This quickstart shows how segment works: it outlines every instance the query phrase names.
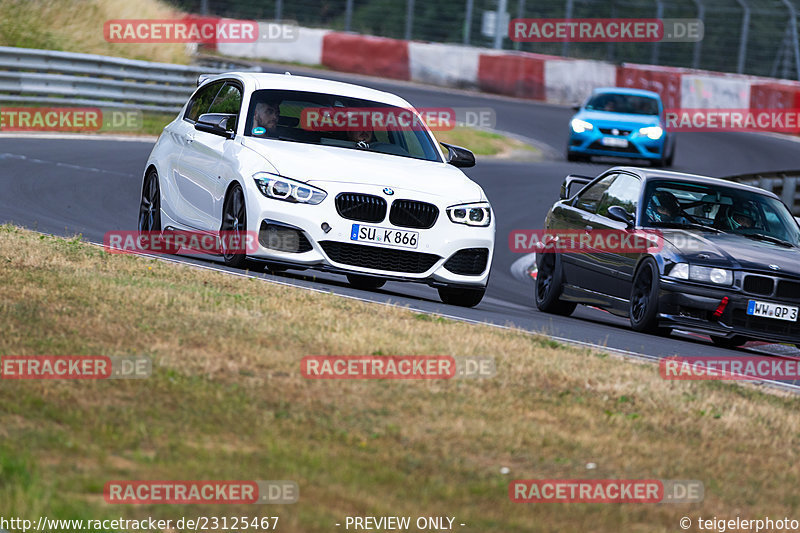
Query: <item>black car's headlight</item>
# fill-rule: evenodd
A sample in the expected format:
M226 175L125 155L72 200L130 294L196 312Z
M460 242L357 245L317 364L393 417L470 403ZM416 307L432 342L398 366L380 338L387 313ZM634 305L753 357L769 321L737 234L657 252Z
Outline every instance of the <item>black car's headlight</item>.
M480 202L482 203L463 204L449 207L446 209L448 216L453 223L464 224L471 226L487 227L491 221L491 208L488 202Z
M253 177L261 193L270 198L295 203L301 203L315 205L321 203L327 195L325 191L302 182L294 180L278 175L265 172L258 172Z
M733 280L733 271L721 268L693 265L686 263L677 263L671 269L668 276L677 279L688 280L726 286L732 285Z

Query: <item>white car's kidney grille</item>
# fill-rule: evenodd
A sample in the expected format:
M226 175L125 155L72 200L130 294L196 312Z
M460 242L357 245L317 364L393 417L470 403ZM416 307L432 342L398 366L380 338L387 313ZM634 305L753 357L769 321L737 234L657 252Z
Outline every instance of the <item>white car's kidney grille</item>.
M385 200L378 196L356 193L342 193L336 196L335 203L338 214L346 219L364 222L380 222L385 219L387 208L387 204Z
M424 229L431 228L435 223L438 217L439 211L435 205L429 203L411 200L400 199L393 202L390 213L390 222L396 226Z
M333 241L320 241L320 246L332 261L343 264L384 271L412 273L423 273L430 269L441 258L437 255L418 252L344 243Z

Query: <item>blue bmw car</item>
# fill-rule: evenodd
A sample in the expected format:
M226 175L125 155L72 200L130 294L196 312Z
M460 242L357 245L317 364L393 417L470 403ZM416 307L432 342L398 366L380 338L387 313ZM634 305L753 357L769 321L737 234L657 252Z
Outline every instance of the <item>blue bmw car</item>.
M571 118L567 155L569 161L589 160L593 156L604 156L646 159L659 166L671 166L674 158L675 148L674 134L670 134L665 130L663 105L658 93L644 90L623 88L597 88L582 106L576 106L577 113Z

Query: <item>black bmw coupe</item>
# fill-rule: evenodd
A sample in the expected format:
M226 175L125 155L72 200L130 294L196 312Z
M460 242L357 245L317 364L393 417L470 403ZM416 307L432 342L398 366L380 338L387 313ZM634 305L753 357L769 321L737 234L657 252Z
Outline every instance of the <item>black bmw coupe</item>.
M541 311L569 316L579 303L599 307L619 316L629 317L633 330L665 334L677 327L709 335L715 344L732 348L751 340L800 344L800 227L788 209L774 193L716 178L643 168L615 167L596 177L568 176L562 186L561 197L546 214L546 230L605 235L617 233L615 243L630 232L658 237L647 249L601 247L602 239L586 239L592 246L577 251L560 248L551 242L537 253L536 304Z

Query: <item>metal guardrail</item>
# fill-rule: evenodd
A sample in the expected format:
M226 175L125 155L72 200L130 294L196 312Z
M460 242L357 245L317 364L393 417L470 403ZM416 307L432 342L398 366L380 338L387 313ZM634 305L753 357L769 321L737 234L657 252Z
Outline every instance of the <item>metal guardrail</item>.
M732 176L725 178L733 181L758 187L772 192L779 196L783 202L787 205L795 216L800 216L800 190L798 187L798 180L800 180L800 170L784 170L786 171L764 172Z
M188 66L128 59L98 55L11 47L0 47L0 102L26 103L71 106L83 106L129 108L145 111L178 112L196 86L198 76L203 73L222 73L231 69L205 66Z

